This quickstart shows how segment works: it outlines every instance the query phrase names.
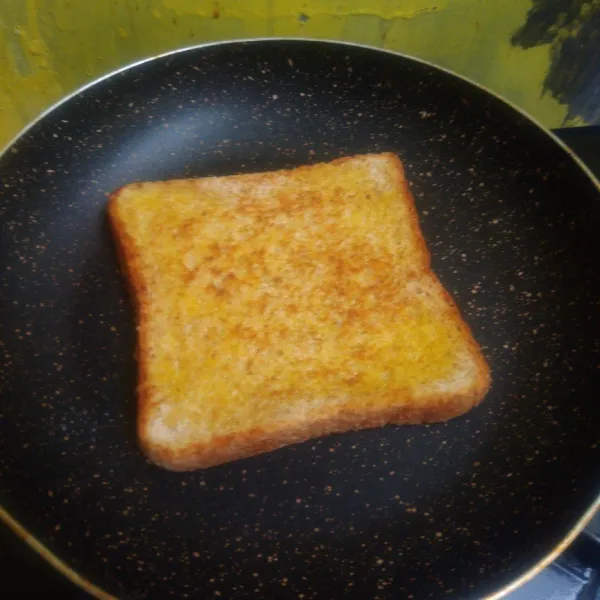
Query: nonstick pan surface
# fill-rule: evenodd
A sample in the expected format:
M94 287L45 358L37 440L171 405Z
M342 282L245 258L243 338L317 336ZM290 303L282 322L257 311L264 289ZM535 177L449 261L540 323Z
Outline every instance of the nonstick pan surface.
M71 576L87 578L87 590L126 598L479 598L504 591L519 577L532 574L584 525L596 506L600 485L600 192L588 172L556 140L511 106L463 79L407 57L347 44L297 40L259 40L197 47L138 64L89 86L53 109L15 141L0 159L0 497L5 521L32 534L50 560L60 559ZM135 441L135 331L132 310L118 266L106 216L107 193L127 182L260 171L379 151L396 151L404 161L436 272L454 295L490 363L494 386L482 405L460 418L432 426L388 427L327 437L212 469L184 474L167 472L146 462Z

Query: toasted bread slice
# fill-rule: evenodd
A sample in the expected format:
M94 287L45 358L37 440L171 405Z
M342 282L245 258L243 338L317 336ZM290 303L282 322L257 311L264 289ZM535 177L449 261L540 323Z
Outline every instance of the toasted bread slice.
M287 171L127 185L111 195L109 213L138 316L139 406L138 432L141 446L151 460L172 470L190 470L245 457L328 433L378 426L388 423L413 424L445 420L467 411L484 397L490 384L489 370L479 348L455 306L433 272L401 163L395 155L387 153L352 157Z

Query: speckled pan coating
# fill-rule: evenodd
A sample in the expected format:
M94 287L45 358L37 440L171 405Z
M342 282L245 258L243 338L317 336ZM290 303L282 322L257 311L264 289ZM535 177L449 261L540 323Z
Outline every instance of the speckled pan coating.
M600 492L600 196L594 184L568 154L528 120L485 92L434 68L375 50L318 42L272 40L198 48L146 63L100 82L54 110L16 142L0 161L0 502L31 532L83 576L120 598L192 598L480 598L523 573L563 537ZM249 172L288 167L359 153L395 150L404 161L436 272L455 296L492 366L494 385L484 404L461 419L429 427L392 427L328 437L239 462L191 474L170 473L146 463L135 443L135 381L133 316L106 219L107 193L130 181Z

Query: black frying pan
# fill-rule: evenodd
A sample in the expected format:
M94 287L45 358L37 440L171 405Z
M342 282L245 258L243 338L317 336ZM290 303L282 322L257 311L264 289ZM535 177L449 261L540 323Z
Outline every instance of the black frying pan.
M202 46L139 64L89 86L53 109L15 141L0 160L1 201L0 442L0 495L6 521L29 532L70 571L98 586L90 591L126 598L389 598L498 597L515 579L529 576L577 534L597 506L600 483L600 269L600 192L588 172L553 138L512 107L465 80L410 58L353 45L299 40L264 40ZM395 150L405 162L436 272L455 296L491 364L495 383L484 404L461 419L433 426L383 428L328 437L220 467L188 474L170 473L146 463L135 443L135 333L131 308L117 264L106 217L107 193L130 181L238 173L288 167L357 153Z

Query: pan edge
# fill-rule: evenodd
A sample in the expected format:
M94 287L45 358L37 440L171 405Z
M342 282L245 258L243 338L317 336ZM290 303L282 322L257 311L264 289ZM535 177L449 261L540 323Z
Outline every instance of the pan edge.
M33 550L50 564L55 570L59 572L73 583L98 600L117 600L117 598L91 582L80 574L50 550L15 519L0 504L0 520Z
M205 43L182 47L135 61L101 76L87 83L68 94L42 112L11 139L5 147L0 150L0 160L11 151L12 147L35 126L55 110L75 97L105 80L147 63L167 57L197 50L224 45L239 45L269 42L307 42L315 44L364 49L403 58L447 74L465 82L502 102L526 119L564 151L600 192L600 181L576 153L554 133L543 125L534 117L517 105L483 85L463 75L429 61L400 52L364 44L338 40L295 37L260 37L256 38L242 38ZM51 565L73 583L99 600L118 600L98 586L90 582L57 556L27 530L0 504L0 520ZM600 493L584 513L562 539L543 557L525 572L509 583L483 598L483 600L500 600L516 590L535 577L561 555L600 510Z

